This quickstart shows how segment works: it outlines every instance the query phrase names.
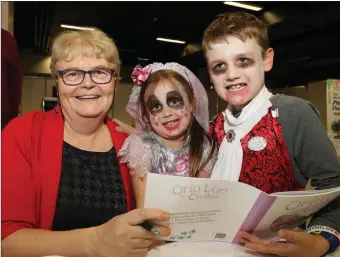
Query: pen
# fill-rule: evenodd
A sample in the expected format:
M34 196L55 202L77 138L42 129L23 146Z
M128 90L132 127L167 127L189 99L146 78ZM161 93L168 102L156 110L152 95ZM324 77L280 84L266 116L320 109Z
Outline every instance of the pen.
M158 232L156 228L147 221L145 221L139 225L141 226L145 229L154 233L158 235L160 235L160 234L159 230Z

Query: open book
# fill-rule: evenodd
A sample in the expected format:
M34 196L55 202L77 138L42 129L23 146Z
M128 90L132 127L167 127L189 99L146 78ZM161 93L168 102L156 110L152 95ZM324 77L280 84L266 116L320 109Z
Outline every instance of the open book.
M293 229L307 220L310 216L340 195L340 187L331 189L307 191L300 191L277 193L269 195L256 188L243 183L223 180L213 180L209 179L168 176L149 173L147 177L145 200L145 208L160 208L168 212L171 216L170 223L172 234L168 237L161 239L172 241L222 241L238 243L237 231L243 230L253 233L263 238L274 238L281 228Z

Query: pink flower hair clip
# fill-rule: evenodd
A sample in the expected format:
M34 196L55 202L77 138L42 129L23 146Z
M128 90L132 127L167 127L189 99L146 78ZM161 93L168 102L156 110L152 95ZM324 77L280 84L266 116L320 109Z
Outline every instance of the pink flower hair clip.
M151 65L148 65L143 68L139 65L137 65L133 70L132 75L131 73L131 78L135 85L141 86L147 79L149 76L151 72Z

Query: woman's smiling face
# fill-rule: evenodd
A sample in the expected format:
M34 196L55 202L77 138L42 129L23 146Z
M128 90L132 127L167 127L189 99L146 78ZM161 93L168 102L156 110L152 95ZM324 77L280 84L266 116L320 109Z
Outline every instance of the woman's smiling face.
M113 102L116 82L116 77L113 73L111 81L105 84L96 84L91 78L89 74L86 74L81 84L73 86L65 84L62 78L58 74L58 92L61 106L64 112L69 116L78 116L84 118L92 118L105 116L111 108ZM57 70L61 70L62 71L70 69L75 69L87 71L90 70L95 70L101 68L105 68L112 69L113 65L108 63L105 59L98 59L94 57L89 58L82 56L76 56L73 60L68 62L64 61L58 61L56 65Z

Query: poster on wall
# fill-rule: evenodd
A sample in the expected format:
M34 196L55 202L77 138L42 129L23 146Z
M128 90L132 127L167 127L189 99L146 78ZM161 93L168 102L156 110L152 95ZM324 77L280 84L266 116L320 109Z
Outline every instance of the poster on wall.
M340 156L340 80L330 79L328 80L327 81L327 133L329 137L333 143L336 149L338 156Z

